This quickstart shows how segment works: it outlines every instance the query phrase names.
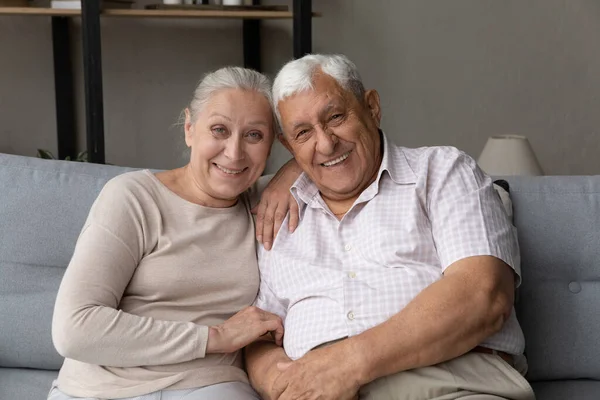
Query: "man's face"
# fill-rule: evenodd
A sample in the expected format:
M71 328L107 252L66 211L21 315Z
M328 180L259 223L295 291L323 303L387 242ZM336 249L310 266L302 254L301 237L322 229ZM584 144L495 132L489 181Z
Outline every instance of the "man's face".
M380 115L379 95L373 90L367 91L363 99L358 99L350 92L343 89L333 77L318 71L313 79L314 90L303 91L286 98L278 103L283 132L282 143L291 151L299 165L317 186L324 198L338 201L356 198L373 180L379 169L381 158L379 129Z

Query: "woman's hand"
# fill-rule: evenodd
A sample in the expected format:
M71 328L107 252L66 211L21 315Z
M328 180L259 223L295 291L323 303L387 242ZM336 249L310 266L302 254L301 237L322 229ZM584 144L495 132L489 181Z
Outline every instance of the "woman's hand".
M264 245L265 249L270 250L272 246L274 238L278 232L289 210L290 215L288 223L289 232L294 232L298 224L299 218L299 211L297 202L290 192L291 187L302 171L294 159L292 159L283 166L271 180L263 192L261 198L260 203L251 211L257 214L256 229L256 237L258 241Z
M284 332L283 325L281 318L274 314L262 310L254 306L250 306L240 311L223 323L219 325L209 327L209 335L206 353L231 353L240 349L246 346L267 333L271 333L277 345L281 346Z

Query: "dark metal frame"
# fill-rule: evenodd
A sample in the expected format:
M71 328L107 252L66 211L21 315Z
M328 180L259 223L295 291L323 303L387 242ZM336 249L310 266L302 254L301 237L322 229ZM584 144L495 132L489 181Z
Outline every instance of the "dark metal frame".
M53 58L54 70L55 97L58 150L58 158L61 159L68 157L74 158L77 152L76 145L76 134L74 110L74 100L73 73L70 43L70 19L67 17L52 17Z
M293 36L294 58L300 58L312 52L312 4L311 0L293 0Z
M260 20L248 19L243 19L243 49L244 67L254 69L257 71L261 71L261 59L260 26ZM260 0L252 0L252 5L260 5Z
M88 158L90 162L103 164L105 160L103 102L100 15L100 0L82 0L82 37L85 98L86 133ZM66 17L53 17L52 21L57 128L59 158L74 157L76 152L75 111L73 100L73 77L71 63L69 25ZM311 52L312 34L312 21L311 0L293 0L293 52L295 59ZM243 19L243 40L244 66L261 72L260 20ZM261 0L252 0L253 5L259 5Z
M86 134L88 156L89 162L105 164L104 138L103 98L102 77L101 48L100 13L100 0L82 0L82 29L83 63L85 90Z

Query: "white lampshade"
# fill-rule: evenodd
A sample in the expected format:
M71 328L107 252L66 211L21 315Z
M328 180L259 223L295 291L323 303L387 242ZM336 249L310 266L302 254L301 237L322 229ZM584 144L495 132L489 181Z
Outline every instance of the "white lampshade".
M543 175L542 169L527 138L523 136L513 135L503 135L499 136L493 136L489 138L478 160L478 163L482 170L489 175L496 176L527 175Z

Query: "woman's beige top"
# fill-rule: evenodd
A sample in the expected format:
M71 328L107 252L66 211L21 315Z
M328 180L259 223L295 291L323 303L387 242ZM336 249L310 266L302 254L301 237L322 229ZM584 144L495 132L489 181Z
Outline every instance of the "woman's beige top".
M66 359L58 377L58 388L70 396L109 398L132 397L163 389L180 389L198 387L229 381L247 381L239 351L232 354L206 354L208 326L221 323L255 300L259 282L255 245L255 231L246 193L232 208L210 208L188 202L169 190L148 170L125 173L108 182L93 205L59 289L54 312L52 331L55 347Z

